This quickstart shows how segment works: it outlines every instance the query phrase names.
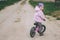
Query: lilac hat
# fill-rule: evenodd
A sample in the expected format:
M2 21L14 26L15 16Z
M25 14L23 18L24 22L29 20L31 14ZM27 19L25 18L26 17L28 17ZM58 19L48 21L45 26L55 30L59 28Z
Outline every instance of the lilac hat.
M39 3L38 6L41 7L39 6L44 6L44 4L43 3Z

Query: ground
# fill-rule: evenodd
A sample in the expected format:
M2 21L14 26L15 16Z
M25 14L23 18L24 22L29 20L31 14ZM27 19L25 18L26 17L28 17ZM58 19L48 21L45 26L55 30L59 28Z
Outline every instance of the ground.
M31 27L33 27L34 19L33 21L34 9L28 2L24 3L24 5L21 5L20 2L16 3L16 4L6 7L4 10L0 11L0 40L60 40L60 21L58 20L54 20L56 19L50 16L45 17L48 19L43 23L46 27L46 33L45 31L44 36L39 36L37 33L36 36L33 38L31 38L29 34Z

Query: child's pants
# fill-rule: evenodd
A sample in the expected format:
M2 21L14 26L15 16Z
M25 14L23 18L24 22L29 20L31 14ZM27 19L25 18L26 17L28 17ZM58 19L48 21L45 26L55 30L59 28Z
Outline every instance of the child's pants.
M39 22L35 22L38 24L37 28L39 25L39 33L41 33L42 28L42 24Z

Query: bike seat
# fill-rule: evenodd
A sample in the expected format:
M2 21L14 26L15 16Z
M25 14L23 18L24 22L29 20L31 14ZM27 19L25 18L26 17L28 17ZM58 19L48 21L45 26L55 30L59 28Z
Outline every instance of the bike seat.
M38 23L34 23L34 25L38 25Z

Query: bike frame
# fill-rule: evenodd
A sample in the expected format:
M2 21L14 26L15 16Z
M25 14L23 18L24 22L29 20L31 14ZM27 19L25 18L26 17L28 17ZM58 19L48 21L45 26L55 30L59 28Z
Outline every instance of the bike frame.
M39 26L36 26L35 32L38 32L39 28Z

